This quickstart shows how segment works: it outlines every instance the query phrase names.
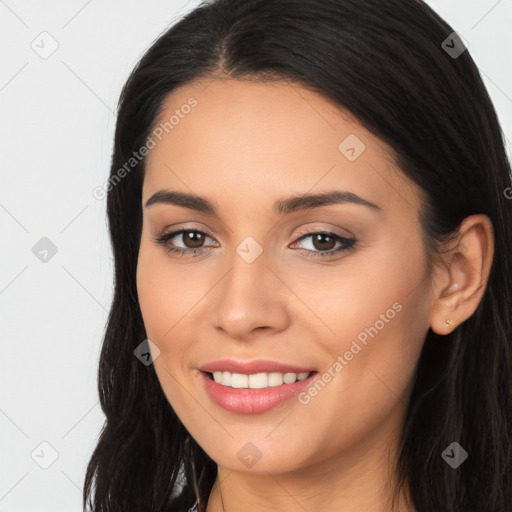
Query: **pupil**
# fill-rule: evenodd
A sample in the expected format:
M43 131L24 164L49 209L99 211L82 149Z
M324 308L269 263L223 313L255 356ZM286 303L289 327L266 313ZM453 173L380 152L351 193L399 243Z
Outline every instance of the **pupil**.
M329 250L333 248L333 244L334 240L329 235L325 234L318 234L313 237L313 243L316 249L320 249ZM325 243L325 239L331 239L331 242L329 247L322 246L321 243ZM319 243L320 241L320 246L317 246L318 241Z
M184 233L186 236L185 244L187 244L190 240L192 244L190 248L196 248L201 247L201 245L204 240L204 235L200 233L190 231L192 232L188 232Z

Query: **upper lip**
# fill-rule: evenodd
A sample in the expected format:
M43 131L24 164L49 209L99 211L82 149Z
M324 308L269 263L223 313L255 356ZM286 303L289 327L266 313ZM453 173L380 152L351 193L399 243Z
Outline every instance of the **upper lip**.
M213 361L203 365L199 368L201 371L213 373L219 371L226 371L231 373L248 374L277 372L284 373L308 373L315 370L311 368L304 367L276 361L263 360L238 361L230 359L222 360Z

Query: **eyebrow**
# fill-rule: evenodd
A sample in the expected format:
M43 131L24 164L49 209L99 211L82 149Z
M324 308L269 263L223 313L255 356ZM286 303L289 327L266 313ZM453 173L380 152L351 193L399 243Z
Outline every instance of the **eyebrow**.
M296 195L285 199L274 202L274 211L278 214L287 214L301 210L307 210L323 206L337 204L355 204L367 207L379 212L382 211L381 207L351 192L334 190L333 191L317 194ZM204 197L192 194L177 191L161 190L151 196L147 201L145 207L149 207L154 204L161 203L174 205L209 214L218 216L217 208L211 201Z

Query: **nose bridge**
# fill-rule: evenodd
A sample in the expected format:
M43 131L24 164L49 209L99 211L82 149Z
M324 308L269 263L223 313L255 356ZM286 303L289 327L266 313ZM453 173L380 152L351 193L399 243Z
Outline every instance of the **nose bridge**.
M267 267L269 260L267 252L262 246L253 239L249 240L245 239L235 249L231 262L231 268L225 280L223 293L223 297L229 301L234 301L240 307L254 304L255 303L263 304L271 301L271 288L268 280L271 273Z
M216 301L216 313L218 326L233 336L241 337L257 327L269 327L281 329L286 321L286 313L279 288L278 281L267 266L272 265L269 258L270 253L265 249L252 237L246 237L236 248L231 260L230 269L222 281Z

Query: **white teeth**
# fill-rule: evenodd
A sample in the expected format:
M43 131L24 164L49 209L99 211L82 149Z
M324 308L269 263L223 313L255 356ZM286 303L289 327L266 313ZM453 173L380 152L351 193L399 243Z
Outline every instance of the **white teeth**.
M216 371L213 376L215 382L224 386L236 388L265 389L263 388L278 386L304 380L309 376L310 372L306 372L297 374L292 372L282 373L278 372L260 373L248 375L244 374Z
M278 386L283 384L283 373L280 373L274 372L269 374L269 386Z
M286 384L290 384L296 381L297 377L297 374L295 373L285 373L283 378L283 382Z
M260 373L256 374L253 374L249 375L249 385L248 387L252 389L260 389L268 387L268 375L265 373Z
M236 388L248 388L249 380L249 376L245 374L240 374L234 373L232 374L231 375L231 387Z

